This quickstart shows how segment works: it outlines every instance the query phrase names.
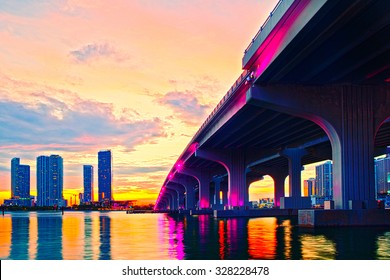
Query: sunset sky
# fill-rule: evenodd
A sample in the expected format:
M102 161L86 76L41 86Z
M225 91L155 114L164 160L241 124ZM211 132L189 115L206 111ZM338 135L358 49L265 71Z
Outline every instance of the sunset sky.
M10 160L14 157L21 157L21 164L31 165L31 194L36 195L36 157L40 155L60 154L64 160L64 198L69 199L70 195L82 192L82 164L93 164L97 179L97 154L99 150L111 149L113 154L113 199L136 199L142 202L154 202L169 170L204 120L242 72L241 63L243 52L278 0L239 0L209 1L133 0L97 1L53 0L0 1L0 201L10 197ZM272 181L264 180L251 190L262 198L272 195ZM95 197L97 194L97 180L95 180ZM265 190L260 196L260 190Z

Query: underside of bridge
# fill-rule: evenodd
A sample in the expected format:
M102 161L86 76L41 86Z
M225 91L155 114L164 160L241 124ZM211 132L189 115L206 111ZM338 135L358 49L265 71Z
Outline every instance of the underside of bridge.
M390 40L390 1L378 1L292 0L280 5L284 13L278 21L269 20L264 32L268 30L267 36L262 36L260 32L247 50L243 60L244 74L228 93L202 126L172 168L165 181L156 204L157 209L165 207L168 203L160 203L164 197L173 197L162 190L172 179L186 187L186 194L198 190L199 201L196 205L196 198L187 207L209 208L214 205L240 209L247 207L249 183L269 174L275 182L275 205L287 208L305 208L307 200L302 198L300 173L303 165L333 159L334 171L333 181L335 208L340 209L365 208L375 208L374 157L385 153L390 143ZM284 195L284 179L289 174L291 199L281 199ZM226 198L221 202L218 194L220 190ZM192 177L192 183L184 182Z

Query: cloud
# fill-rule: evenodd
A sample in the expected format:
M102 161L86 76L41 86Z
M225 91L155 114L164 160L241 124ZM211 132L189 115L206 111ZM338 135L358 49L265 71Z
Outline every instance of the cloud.
M123 146L128 150L133 150L135 146L147 142L156 137L160 137L165 135L162 121L158 118L135 120L114 115L114 105L90 100L84 100L75 96L73 102L66 103L58 98L45 93L33 93L25 99L34 98L35 104L19 102L7 99L0 99L0 136L0 148L10 150L37 151L45 150L78 151L83 151L97 147Z
M58 8L60 3L58 1L44 0L39 1L31 0L16 1L10 0L4 0L0 2L0 11L11 14L19 16L28 17L36 17L40 16L49 10Z
M157 100L159 104L167 106L172 109L177 116L181 119L181 121L189 125L199 125L207 115L207 114L210 109L210 105L204 105L199 102L198 98L194 96L195 94L191 92L187 91L183 92L177 91L169 92L162 97Z
M120 62L128 59L129 58L125 55L116 50L113 47L106 43L102 44L89 44L84 46L77 50L71 51L70 54L73 59L80 63L84 63L94 59L97 59L102 57L105 58L109 58L113 59L117 62Z

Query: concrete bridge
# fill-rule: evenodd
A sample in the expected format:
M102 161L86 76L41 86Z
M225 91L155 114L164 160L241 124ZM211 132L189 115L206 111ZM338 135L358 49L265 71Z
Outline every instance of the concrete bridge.
M297 209L310 208L310 200L301 194L301 171L303 165L329 159L333 160L333 204L329 207L342 210L372 209L377 208L374 180L374 157L385 153L386 146L390 145L390 33L390 0L376 0L341 1L333 0L284 0L279 2L245 51L243 59L243 72L203 124L174 164L164 182L155 206L156 210L165 209L245 209L248 204L248 188L250 184L268 174L274 179L275 205L280 208ZM284 180L289 175L289 198L284 195Z

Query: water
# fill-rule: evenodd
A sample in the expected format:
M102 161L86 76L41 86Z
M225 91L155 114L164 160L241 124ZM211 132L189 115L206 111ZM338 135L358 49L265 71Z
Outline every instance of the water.
M188 217L172 216L165 214L136 214L128 215L123 212L67 212L62 216L60 212L6 212L4 216L0 216L0 259L46 259L55 260L59 259L82 260L113 259L144 259L148 260L159 259L390 259L390 228L358 228L332 228L311 230L299 228L294 220L283 218L242 218L216 219L208 216Z

